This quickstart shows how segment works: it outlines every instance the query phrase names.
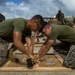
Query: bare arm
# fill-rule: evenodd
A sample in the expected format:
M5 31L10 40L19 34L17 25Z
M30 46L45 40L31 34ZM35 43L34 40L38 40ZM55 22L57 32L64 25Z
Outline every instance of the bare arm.
M26 41L29 52L33 55L33 45L32 40L28 37L26 37Z
M21 41L22 39L22 34L18 32L14 31L13 34L13 40L14 44L19 50L25 54L26 54L31 58L33 58L33 55L26 49Z
M53 40L49 40L44 43L46 44L43 44L37 55L37 59L40 59L41 58L48 52L52 45L54 41Z
M33 45L35 42L36 37L37 39L37 32L35 32L33 37L32 40Z

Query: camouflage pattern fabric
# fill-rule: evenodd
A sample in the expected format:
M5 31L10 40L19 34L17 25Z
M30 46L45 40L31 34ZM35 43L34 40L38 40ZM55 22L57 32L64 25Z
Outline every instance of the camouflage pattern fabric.
M75 45L72 45L70 48L70 49L67 55L65 60L64 61L65 66L68 67L75 69Z
M17 48L16 48L13 44L9 50L8 49L7 55L7 59L13 61L11 62L15 62L16 57L14 56L13 52L16 51Z
M73 18L64 18L65 25L69 26L73 28L74 28L74 24L73 20L74 22Z
M61 43L57 44L53 46L54 50L58 52L60 54L62 54L66 56L66 58L64 58L63 66L75 69L75 44L70 44Z
M49 24L53 24L57 25L57 24L56 20L52 19L50 19L49 22Z
M6 58L8 49L8 45L9 45L7 41L6 41L1 38L0 39L0 66L1 66L6 62Z

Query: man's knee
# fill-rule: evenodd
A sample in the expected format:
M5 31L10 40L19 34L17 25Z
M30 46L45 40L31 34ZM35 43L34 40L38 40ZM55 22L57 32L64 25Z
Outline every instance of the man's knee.
M65 65L66 66L71 68L75 68L75 45L72 45L70 48L70 49L64 61Z
M1 38L0 39L0 65L2 65L6 62L6 58L8 49L8 44L9 46L8 42L7 42Z

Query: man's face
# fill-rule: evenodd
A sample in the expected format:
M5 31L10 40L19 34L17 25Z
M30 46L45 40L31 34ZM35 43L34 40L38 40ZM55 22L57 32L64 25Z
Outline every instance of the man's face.
M51 31L51 30L50 26L45 26L42 30L42 34L47 35L45 36L49 36Z
M31 30L36 31L41 29L42 28L42 24L41 26L37 21L38 20L32 20L32 24L31 22L32 25Z

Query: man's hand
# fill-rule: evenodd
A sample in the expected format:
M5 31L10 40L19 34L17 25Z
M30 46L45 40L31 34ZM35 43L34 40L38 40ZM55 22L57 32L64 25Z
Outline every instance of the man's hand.
M37 61L36 59L34 66L32 67L36 68L39 67L40 63L41 63L39 59Z

